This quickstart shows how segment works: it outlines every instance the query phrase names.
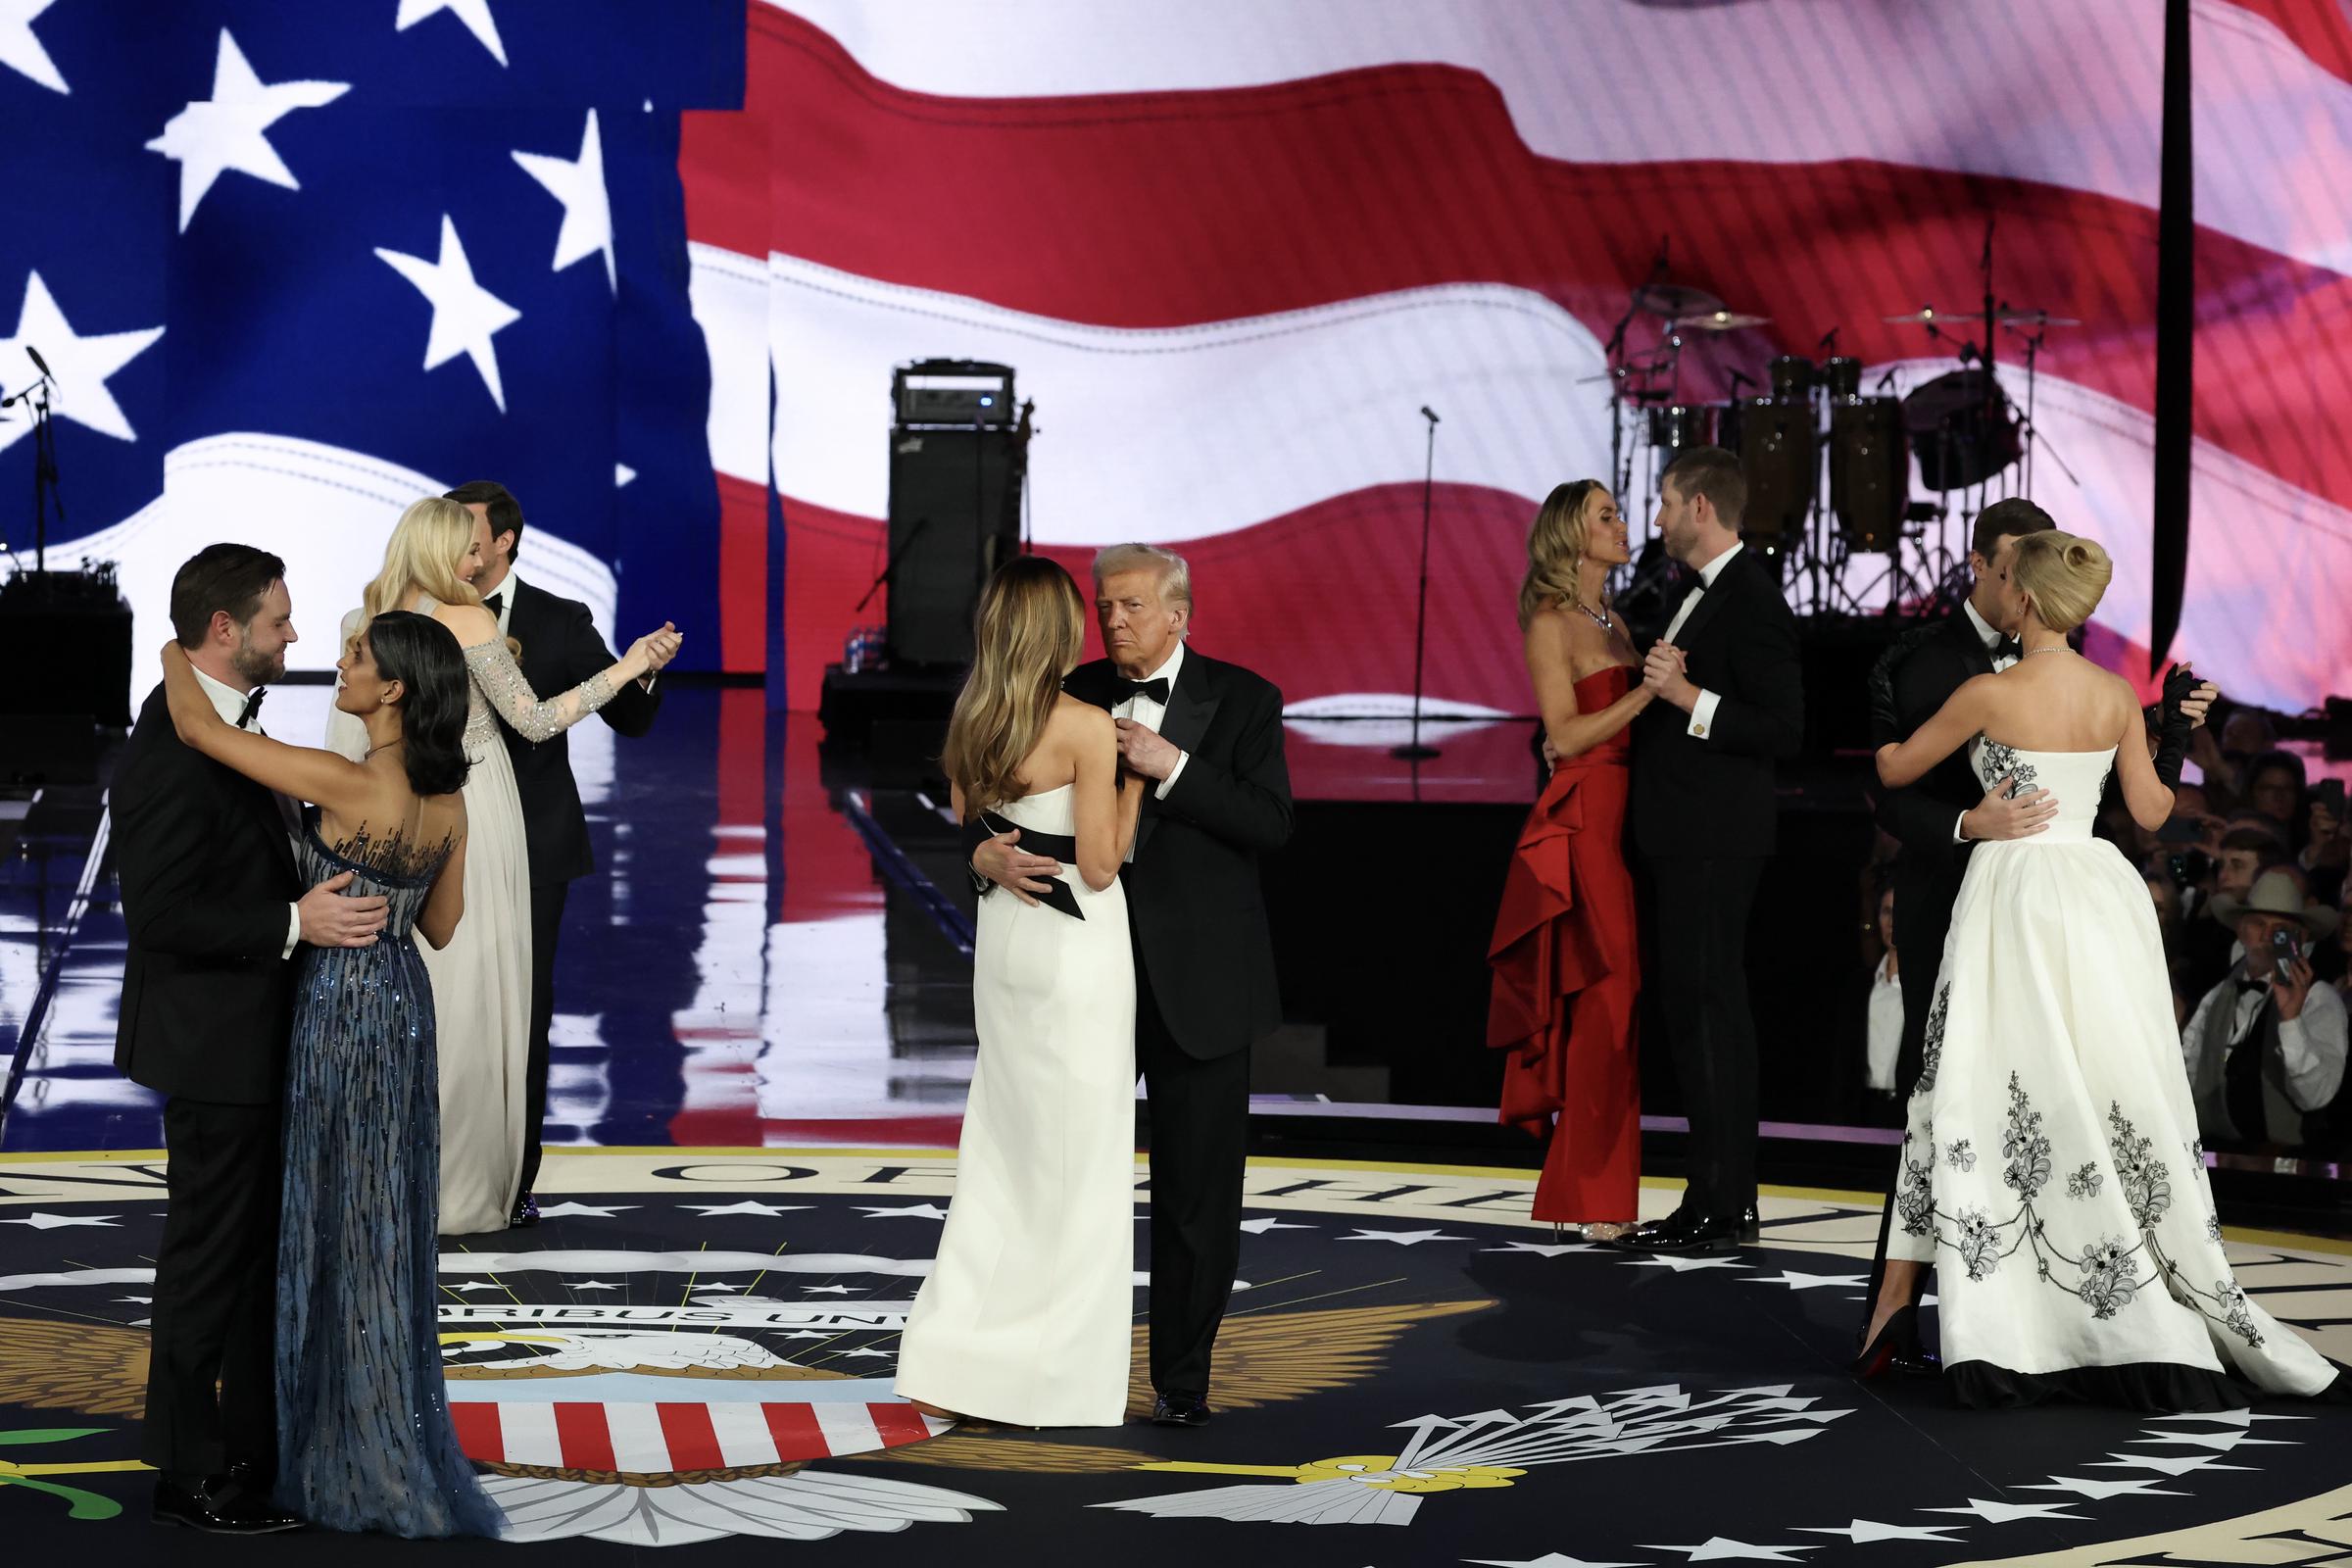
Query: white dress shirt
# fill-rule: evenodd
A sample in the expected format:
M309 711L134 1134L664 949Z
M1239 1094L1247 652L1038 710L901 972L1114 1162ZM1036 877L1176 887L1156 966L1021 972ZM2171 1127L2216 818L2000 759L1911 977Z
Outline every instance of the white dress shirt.
M224 722L236 727L249 697L191 664L199 684ZM299 808L284 796L270 792L291 841L299 837L301 819ZM289 907L289 930L280 957L290 957L302 939L299 904L291 904ZM257 734L264 734L257 716L255 722L242 726Z
M1111 710L1114 717L1129 719L1157 734L1164 718L1165 705L1139 694L1115 706ZM1166 679L1171 695L1184 659L1184 643L1179 639L1163 663L1143 680ZM1164 800L1189 760L1189 754L1180 749L1178 758L1167 776L1155 786L1154 797ZM1131 863L1134 858L1134 845L1131 841L1126 859Z
M1743 544L1737 542L1699 569L1699 586L1688 594L1678 608L1664 635L1664 642L1673 643L1707 592L1711 590L1729 563L1744 549ZM1704 739L1710 731L1714 715L1720 702L1720 695L1701 688L1693 704L1686 731L1694 738Z
M499 633L502 638L510 636L510 626L514 601L519 584L519 577L511 566L507 575L496 588L490 590L482 596L486 599L495 595L501 600L496 614Z
M1871 1090L1891 1094L1896 1089L1895 1076L1903 1024L1902 993L1894 967L1895 956L1890 953L1876 968L1868 1004L1866 1046L1866 1083Z
M1964 599L1962 603L1963 612L1975 633L1990 657L1994 673L2003 672L2018 662L2021 656L1998 651L2005 637L1984 618L1970 600ZM1952 843L1966 842L1963 827L1966 809L1955 816L1952 832ZM1969 742L1972 760L1984 738L1980 735Z
M2347 1010L2340 994L2327 982L2314 981L2297 1019L2278 1019L2279 1044L2287 1096L2300 1110L2311 1111L2329 1105L2341 1088L2347 1054ZM2196 1078L2210 1011L2219 1004L2235 1007L2226 1057L2247 1044L2263 1005L2271 1000L2269 986L2241 992L2236 985L2243 972L2242 962L2203 997L2182 1031L2184 1063L2192 1083Z

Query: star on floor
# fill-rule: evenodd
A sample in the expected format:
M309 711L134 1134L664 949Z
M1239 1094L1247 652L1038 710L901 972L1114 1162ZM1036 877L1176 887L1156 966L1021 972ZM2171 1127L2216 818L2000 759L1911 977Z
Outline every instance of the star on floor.
M860 1211L870 1219L906 1218L944 1220L947 1216L947 1210L931 1203L904 1206L867 1206L859 1205Z
M559 1203L543 1204L539 1211L542 1218L578 1217L610 1218L620 1212L635 1208L640 1205L594 1205L572 1200L566 1200Z
M494 1283L482 1282L470 1282L466 1284L450 1287L453 1291L462 1293L484 1292L482 1291L497 1292L505 1291L509 1288Z
M1656 1544L1642 1544L1642 1549L1683 1552L1692 1562L1747 1560L1777 1562L1802 1562L1807 1559L1788 1555L1792 1552L1822 1549L1808 1544L1794 1544L1777 1547L1752 1544L1715 1536L1699 1545Z
M0 0L0 68L9 69L57 93L70 95L71 90L31 28L31 24L52 6L56 0Z
M9 366L12 377L24 368L25 345L39 349L56 375L55 415L123 441L136 440L135 432L106 385L106 380L163 336L164 326L81 336L68 323L39 272L28 273L15 333L0 340L0 363ZM0 451L32 429L29 420L0 421Z
M131 1296L133 1297L115 1298L117 1303L137 1304L153 1304L153 1298Z
M2136 1444L2185 1446L2207 1448L2220 1452L2229 1452L2241 1446L2299 1446L2291 1440L2270 1440L2253 1437L2247 1432L2154 1433L2135 1439Z
M826 1340L838 1337L838 1333L818 1330L803 1330L781 1335L780 1338L786 1340Z
M374 254L414 285L433 307L423 368L430 371L463 353L470 360L502 415L506 408L493 336L519 318L520 313L480 286L475 280L453 220L446 213L442 219L438 259L429 263L418 257L376 246Z
M1469 1238L1446 1234L1437 1229L1418 1231L1380 1231L1357 1229L1355 1234L1338 1239L1344 1242L1389 1242L1407 1247L1430 1241L1461 1241Z
M488 0L402 0L395 24L397 31L404 31L444 10L457 18L503 68L509 64Z
M266 136L269 128L290 112L330 104L349 90L349 83L318 80L292 80L263 84L225 27L220 32L210 100L189 102L146 147L179 164L179 229L185 232L206 194L221 174L232 170L286 189L300 189L299 182Z
M890 1358L890 1352L868 1348L859 1348L839 1352L843 1358Z
M589 1280L575 1283L567 1281L565 1288L571 1291L602 1290L622 1289L618 1283Z
M1314 1226L1280 1221L1270 1215L1241 1222L1239 1228L1243 1232L1255 1235L1263 1235L1274 1230L1319 1228Z
M1896 1541L1952 1544L1949 1533L1964 1528L1959 1526L1932 1527L1914 1527L1856 1519L1844 1527L1796 1527L1800 1532L1843 1536L1856 1544Z
M1954 1514L1968 1514L1995 1524L2027 1520L2050 1519L2085 1522L2087 1517L2066 1512L2070 1504L2016 1503L1994 1500L1971 1498L1966 1506L1930 1508L1919 1510Z
M2108 1460L2091 1462L2087 1468L2119 1468L2151 1470L2175 1477L2206 1470L2247 1471L2254 1467L2221 1463L2217 1455L2204 1453L2167 1456L2142 1456L2111 1452Z
M72 1216L35 1212L25 1218L5 1220L0 1223L24 1226L41 1231L73 1227L97 1227L114 1228L120 1216Z
M1557 1552L1547 1552L1541 1557L1523 1560L1478 1559L1463 1559L1467 1563L1479 1564L1483 1568L1642 1568L1642 1565L1611 1562L1595 1562L1570 1556Z
M616 267L611 207L605 179L597 113L588 109L582 140L576 160L515 150L512 155L518 166L561 203L564 210L552 269L559 272L588 257L602 254L611 288L617 293Z
M2178 1496L2189 1494L2161 1490L2149 1479L2108 1481L2058 1476L2053 1476L2049 1483L2027 1485L2019 1490L2036 1490L2075 1494L2090 1500L2103 1500L2120 1495Z
M806 1292L811 1294L823 1294L846 1295L851 1293L852 1287L840 1285L826 1285L822 1286L805 1286L801 1288Z
M1487 1252L1524 1252L1538 1254L1548 1258L1566 1254L1602 1250L1598 1244L1585 1243L1546 1244L1524 1242L1513 1242L1500 1247L1480 1250Z
M1867 1276L1859 1274L1851 1275L1809 1274L1784 1270L1781 1274L1771 1277L1760 1276L1741 1283L1784 1286L1792 1291L1831 1287L1854 1288L1867 1285Z
M722 1205L680 1204L675 1206L696 1211L706 1218L734 1215L773 1217L784 1212L805 1209L810 1205L790 1205L765 1203L755 1200L747 1200L732 1204Z
M2260 1413L2247 1409L2236 1409L2211 1412L2189 1412L2151 1416L2150 1420L2156 1422L2201 1422L2247 1427L2254 1421L2301 1421L2315 1419L2308 1416Z
M723 1283L695 1285L693 1289L696 1294L740 1294L743 1288Z
M1672 1269L1678 1273L1706 1268L1747 1268L1751 1266L1735 1258L1706 1256L1698 1257L1687 1257L1668 1254L1654 1254L1649 1256L1623 1260L1625 1266L1662 1267Z

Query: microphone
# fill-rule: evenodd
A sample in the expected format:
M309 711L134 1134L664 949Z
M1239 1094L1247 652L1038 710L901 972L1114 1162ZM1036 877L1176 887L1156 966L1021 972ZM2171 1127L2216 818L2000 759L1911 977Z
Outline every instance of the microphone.
M1730 373L1729 379L1735 393L1741 386L1753 387L1759 384L1742 372L1734 369Z
M1441 422L1439 416L1426 406L1422 406L1419 412L1429 422L1433 427Z
M1875 390L1883 395L1895 378L1896 372L1892 368L1880 378Z
M53 381L56 379L43 358L33 346L25 344L25 351L33 364L43 376Z

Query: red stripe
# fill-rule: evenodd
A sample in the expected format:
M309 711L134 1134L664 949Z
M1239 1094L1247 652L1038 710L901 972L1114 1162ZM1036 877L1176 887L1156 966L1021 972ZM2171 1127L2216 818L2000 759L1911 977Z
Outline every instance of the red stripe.
M610 1472L618 1470L604 1407L594 1402L557 1402L552 1405L564 1463L571 1468Z
M947 291L1059 318L1125 326L1172 326L1265 314L1441 282L1501 282L1539 291L1604 334L1662 234L1671 237L1674 275L1774 319L1766 329L1704 345L1684 360L1686 393L1709 401L1775 352L1807 352L1834 325L1842 351L1876 362L1950 350L1879 317L1931 303L1958 312L1983 296L1978 265L1987 215L1998 211L1998 293L2084 320L2050 334L2042 368L2145 412L2152 410L2156 214L2132 202L2009 179L1861 161L1784 167L1733 161L1624 166L1577 165L1536 156L1520 142L1494 86L1476 73L1429 64L1387 67L1259 87L1089 98L988 100L915 94L875 79L811 24L763 6L752 14L746 105L769 131L764 142L739 124L690 138L681 160L693 237L760 257L772 248L867 277ZM2352 281L2209 230L2199 233L2197 434L2312 493L2352 497L2352 447L2328 440L2327 410L2352 407ZM2322 184L2314 223L2331 220L2332 188ZM1645 347L1656 325L1642 321L1632 341Z
M806 1403L765 1403L761 1407L776 1446L779 1462L823 1457L830 1451L812 1410Z
M726 474L715 473L719 504L719 667L731 671L764 670L768 652L768 529L766 486Z
M2342 78L2352 81L2352 15L2348 15L2339 0L2232 0L2237 8L2268 20L2286 35L2298 50L2323 69Z
M462 1450L469 1459L487 1463L504 1462L503 1440L497 1404L485 1401L451 1401L449 1409Z
M923 1417L910 1405L900 1402L875 1402L866 1405L884 1447L923 1441L931 1435Z
M672 1469L680 1471L720 1468L724 1463L707 1407L698 1404L664 1402L655 1405L662 1429Z

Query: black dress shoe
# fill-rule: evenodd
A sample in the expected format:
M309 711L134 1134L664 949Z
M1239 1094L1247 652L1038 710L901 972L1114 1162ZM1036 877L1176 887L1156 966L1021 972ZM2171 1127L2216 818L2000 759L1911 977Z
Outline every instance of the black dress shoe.
M1674 1253L1704 1253L1735 1250L1743 1244L1753 1244L1758 1234L1753 1208L1744 1214L1727 1218L1714 1218L1680 1212L1661 1221L1646 1223L1619 1242L1619 1246L1642 1250Z
M1198 1427L1205 1424L1213 1414L1204 1396L1183 1392L1161 1392L1156 1397L1151 1419L1153 1424L1164 1426Z
M184 1526L211 1533L229 1535L258 1535L299 1529L304 1521L273 1506L266 1490L261 1492L225 1473L191 1489L166 1480L157 1484L150 1519L155 1523Z

